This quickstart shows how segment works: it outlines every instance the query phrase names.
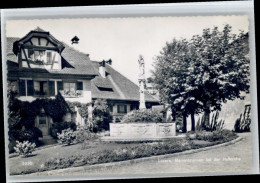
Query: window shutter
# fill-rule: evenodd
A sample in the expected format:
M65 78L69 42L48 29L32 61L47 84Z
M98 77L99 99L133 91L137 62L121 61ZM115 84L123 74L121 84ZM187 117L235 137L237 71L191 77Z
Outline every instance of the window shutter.
M120 105L117 105L117 113L120 113Z
M77 90L83 90L83 82L77 82Z
M54 81L49 81L49 95L51 96L55 96L55 88Z
M63 82L62 81L58 81L57 84L57 91L63 90Z
M113 112L113 105L111 104L110 103L109 108L110 112L114 113Z
M124 105L124 113L127 113L127 105Z
M33 80L27 80L27 96L33 96L34 94L34 85Z
M19 80L19 95L22 96L26 96L26 91L25 84L25 80Z

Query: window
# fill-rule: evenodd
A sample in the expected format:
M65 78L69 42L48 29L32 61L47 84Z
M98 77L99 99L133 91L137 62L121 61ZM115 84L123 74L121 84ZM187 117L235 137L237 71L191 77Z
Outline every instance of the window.
M55 96L55 85L54 81L49 81L49 95L51 96Z
M34 59L34 50L32 49L28 49L28 58L32 60Z
M47 63L50 64L52 63L52 52L47 52Z
M127 105L122 104L117 106L118 108L118 113L127 113Z
M77 83L77 90L83 90L83 82L79 81Z
M63 82L61 81L57 81L57 91L63 90Z
M130 107L130 111L134 110L138 110L139 108L138 104L131 104Z
M33 80L27 80L27 96L33 96L34 94L34 84Z
M19 80L19 95L22 96L26 96L26 89L25 80Z
M43 58L45 54L45 50L37 50L39 51L34 51L34 60L37 61L35 60L41 61L45 60Z
M101 91L104 91L113 92L113 89L111 88L99 87L97 88Z
M34 94L37 95L47 95L48 91L48 82L46 81L35 81L34 84Z
M76 83L64 83L64 91L67 92L75 92L76 90Z

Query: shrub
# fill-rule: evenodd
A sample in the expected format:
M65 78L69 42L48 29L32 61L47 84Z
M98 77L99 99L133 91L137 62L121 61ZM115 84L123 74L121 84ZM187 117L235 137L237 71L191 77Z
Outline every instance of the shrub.
M22 142L16 141L16 146L14 148L16 152L20 155L24 156L25 157L29 157L27 156L31 155L34 150L36 146L36 144L35 143L31 143L28 141L24 141Z
M97 135L96 134L89 131L87 127L83 126L79 126L75 132L74 131L75 137L75 139L77 143L81 143L85 141L89 141L93 140L97 138Z
M68 128L69 129L62 130L62 132L61 133L57 133L58 141L59 144L68 145L72 145L70 144L74 143L74 141L76 137L72 129Z
M13 129L12 131L12 135L16 140L21 142L26 141L30 141L28 142L35 143L38 147L39 143L39 137L42 137L42 133L41 130L36 127L32 127L29 129Z
M86 164L90 165L94 164L120 161L149 156L156 155L179 152L185 150L191 149L191 144L189 141L172 139L154 144L142 144L135 146L127 146L123 148L108 149L94 153L89 154L85 156L81 154L77 154L66 158L56 158L50 159L45 162L45 166L50 169L57 168L65 168L73 166L85 165Z
M202 131L198 131L194 134L196 134L196 139L198 140L202 140L212 142L217 141L226 142L234 139L238 136L236 134L229 130L225 129L223 130L217 130L212 132Z
M242 115L241 113L240 118L237 119L234 126L234 131L237 132L250 132L251 119L250 118L248 119L245 118L245 115Z
M163 117L162 114L158 113L159 112L154 111L151 109L141 109L137 110L134 110L125 115L122 120L122 123L137 122L161 122L163 121Z
M100 99L96 99L98 100L95 100L93 108L93 119L90 131L96 132L104 130L109 130L109 123L112 122L113 118L111 114L106 100Z
M70 128L71 129L74 131L75 131L77 127L75 122L54 122L51 127L50 130L50 134L53 138L57 139L57 134L62 132L62 130Z

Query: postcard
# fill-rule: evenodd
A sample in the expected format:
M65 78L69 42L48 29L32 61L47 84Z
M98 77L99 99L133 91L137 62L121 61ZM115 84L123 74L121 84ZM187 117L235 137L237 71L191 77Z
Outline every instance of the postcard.
M258 128L257 107L254 15L252 1L233 2L187 3L77 7L30 8L1 10L2 60L6 165L7 182L50 181L108 179L142 178L259 174Z

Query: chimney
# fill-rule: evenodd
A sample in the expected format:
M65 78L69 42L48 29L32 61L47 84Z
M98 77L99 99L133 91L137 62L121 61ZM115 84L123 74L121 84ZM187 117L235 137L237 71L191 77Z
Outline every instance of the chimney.
M102 77L105 78L106 78L106 67L105 66L106 62L104 60L99 63L100 64L99 68L99 72Z

